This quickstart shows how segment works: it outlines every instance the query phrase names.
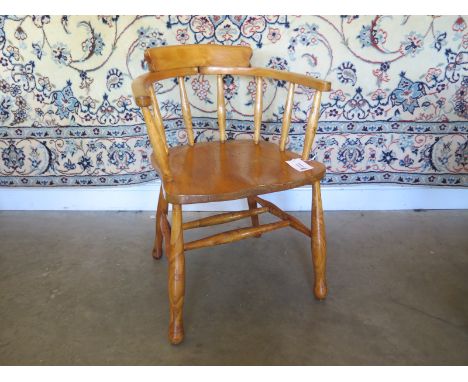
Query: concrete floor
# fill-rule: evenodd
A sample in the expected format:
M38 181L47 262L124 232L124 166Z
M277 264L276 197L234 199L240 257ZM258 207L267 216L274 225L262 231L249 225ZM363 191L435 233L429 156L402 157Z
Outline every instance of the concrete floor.
M167 340L167 260L154 261L151 257L154 218L151 213L29 212L0 212L0 365L34 364L61 365L109 364L180 365L297 365L330 364L334 365L401 364L421 365L468 364L468 211L413 211L409 212L327 212L329 298L324 302L316 302L311 294L312 276L309 241L291 228L265 234L262 238L188 252L186 265L185 343L172 347ZM187 231L186 240L194 239L201 232ZM308 223L309 213L296 213L301 220ZM245 220L226 225L232 228L244 225ZM186 219L207 214L187 213ZM262 216L263 222L275 220Z

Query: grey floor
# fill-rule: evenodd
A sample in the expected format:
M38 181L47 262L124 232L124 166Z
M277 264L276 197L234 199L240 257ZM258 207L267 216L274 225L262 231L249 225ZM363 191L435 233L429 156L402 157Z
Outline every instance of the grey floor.
M192 251L187 254L186 268L185 343L172 347L167 340L167 260L154 261L151 257L154 218L151 213L0 212L0 365L35 364L60 365L106 364L187 365L280 365L452 364L468 365L468 211L412 211L408 212L327 212L329 298L323 302L314 301L311 293L312 277L309 242L304 236L288 228L233 244ZM301 220L308 223L309 213L296 213ZM194 230L187 233L187 241L201 233ZM244 225L244 220L227 225L232 228ZM189 213L185 217L189 219L207 214ZM262 216L263 222L274 220Z

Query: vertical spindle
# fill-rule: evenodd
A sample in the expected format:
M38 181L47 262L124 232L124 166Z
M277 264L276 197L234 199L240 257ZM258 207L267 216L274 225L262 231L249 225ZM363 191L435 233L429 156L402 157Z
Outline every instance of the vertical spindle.
M261 77L256 77L256 91L254 111L254 140L255 144L258 144L260 136L260 131L262 119L263 100L262 87L263 83Z
M280 151L284 151L285 149L286 142L289 132L292 112L294 92L295 88L295 84L291 82L289 85L287 98L283 115L283 119L282 126L280 144Z
M226 138L225 136L226 124L226 110L224 90L223 75L217 75L217 107L218 121L220 140L222 142L224 142Z
M311 150L313 142L316 132L318 124L318 120L320 115L321 91L316 91L313 99L313 103L310 114L308 119L304 141L304 144L302 156L302 160L308 160Z
M183 117L185 126L187 131L188 141L190 146L194 146L194 137L192 123L192 117L189 103L185 86L184 77L178 77L178 81L180 92L181 104Z

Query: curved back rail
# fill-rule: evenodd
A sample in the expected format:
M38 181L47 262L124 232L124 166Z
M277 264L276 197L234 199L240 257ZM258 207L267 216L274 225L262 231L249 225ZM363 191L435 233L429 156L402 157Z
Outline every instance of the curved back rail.
M216 76L217 90L217 108L218 124L220 132L220 141L225 143L226 115L226 107L224 93L223 76L227 75L250 76L255 78L256 90L254 109L254 143L258 145L262 120L263 102L263 82L265 78L289 82L288 92L283 117L279 150L284 151L289 132L295 91L297 85L316 89L308 117L302 155L302 160L308 160L317 128L320 111L321 94L330 90L331 86L330 82L325 81L300 74L266 68L260 68L250 67L251 48L213 45L203 45L174 46L148 49L145 53L145 58L151 71L135 79L132 84L132 90L136 103L141 109L147 128L149 139L155 155L155 159L164 181L172 181L172 176L168 163L168 150L163 121L154 89L155 82L171 78L177 78L180 92L181 104L184 123L187 131L188 143L191 147L195 144L190 106L184 82L185 77L200 74Z

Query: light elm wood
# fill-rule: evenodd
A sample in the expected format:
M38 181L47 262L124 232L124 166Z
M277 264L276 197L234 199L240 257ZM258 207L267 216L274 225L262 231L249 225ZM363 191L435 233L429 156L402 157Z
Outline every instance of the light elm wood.
M150 87L149 86L151 102L152 102L153 114L152 114L158 134L158 139L159 137L162 141L166 154L168 153L168 149L165 132L163 118L162 118L159 106L155 92L154 88L155 87L151 86Z
M223 74L227 74L243 76L263 77L270 78L282 81L292 82L296 84L315 89L322 92L327 92L331 90L331 83L327 81L322 80L306 75L268 68L248 67L217 67L213 65L211 66L199 67L199 72L202 74L209 74L214 75Z
M199 72L197 67L189 67L185 68L179 68L156 72L151 72L141 75L135 79L132 83L132 91L136 104L140 107L146 107L151 105L150 91L150 87L152 87L155 82L170 78L175 78L188 76L195 75Z
M169 263L168 284L170 308L169 338L171 343L178 344L184 339L183 310L185 279L185 250L228 243L252 237L259 237L263 233L290 226L310 237L314 272L314 294L317 299L325 298L327 291L325 272L326 262L326 240L319 181L325 176L325 165L316 161L307 161L313 169L299 173L285 162L294 158L308 159L317 129L320 112L321 93L331 90L330 82L300 74L266 68L254 68L250 66L251 48L222 46L212 44L196 45L163 47L150 49L144 52L150 71L133 80L132 89L136 104L141 107L152 149L151 162L161 179L162 183L156 215L156 228L153 255L156 259L161 258L163 242ZM220 135L220 142L205 142L195 144L190 106L184 82L186 76L201 75L217 75L217 112ZM226 141L226 104L223 79L223 75L238 75L255 77L256 93L254 101L253 142L246 140ZM187 132L188 145L168 148L163 121L154 89L154 83L169 78L178 79L183 117ZM267 78L289 82L279 144L260 140L263 108L263 83ZM312 228L308 228L300 221L258 195L290 189L305 185L313 185L311 218ZM302 155L285 149L290 128L296 84L316 90L308 117ZM224 213L190 222L182 223L182 204L222 201L247 198L249 210ZM183 230L220 224L251 217L251 226L220 233L184 244ZM268 212L282 220L273 223L259 224L259 214ZM167 214L169 202L173 205L172 226L169 222Z
M248 198L247 196L247 200L250 212L251 211L253 211L257 209L257 203L254 198L253 196L249 196ZM252 226L255 227L259 226L259 219L258 215L252 215L251 218ZM261 234L259 234L254 237L258 238L261 237ZM268 212L268 208L264 207L262 208L266 208Z
M163 237L163 241L165 244L165 251L167 257L170 252L170 244L171 230L171 226L168 219L167 212L165 213L167 214L161 214L161 220L160 224Z
M202 203L237 199L284 190L310 184L316 179L321 179L325 172L325 166L317 161L307 161L314 169L300 173L286 163L287 160L301 157L296 153L289 151L280 151L277 144L265 141L261 141L256 145L249 140L231 140L224 143L218 142L206 142L198 143L192 147L187 145L170 148L168 158L169 166L174 176L173 181L164 183L166 197L169 203L181 204Z
M163 178L167 181L172 181L172 174L168 162L168 156L165 149L163 138L160 136L152 115L148 107L141 107L147 129L147 133L151 144L153 148L153 154L159 170Z
M150 70L154 72L162 71L184 67L221 66L231 66L246 67L250 66L250 59L252 55L252 48L244 46L232 46L209 44L189 44L185 45L180 45L151 48L145 51L144 57L148 64Z
M263 104L263 86L261 77L255 77L256 85L256 91L254 109L254 144L258 144L260 136L260 132L262 120Z
M312 200L311 223L312 239L311 241L313 266L315 275L314 286L314 294L317 299L322 300L327 296L326 269L326 241L325 226L323 214L320 185L320 181L315 181L313 184Z
M194 138L192 122L192 118L190 106L187 95L185 84L184 77L178 77L178 82L180 91L181 103L182 112L186 130L187 132L188 142L190 146L194 146Z
M155 218L156 224L155 240L152 253L153 258L159 259L162 257L163 231L162 233L163 216L161 215L167 216L168 208L168 204L164 197L163 189L161 186L158 202L156 214Z
M293 106L293 100L295 88L295 84L290 82L288 89L288 93L284 111L283 116L281 135L280 142L280 150L283 151L285 150L286 141L289 133L290 126Z
M170 245L168 280L168 285L170 308L169 341L173 344L179 344L184 339L183 313L183 309L185 290L185 262L183 236L182 221L182 212L181 205L174 204L172 210L172 223Z
M217 75L217 110L219 130L220 141L223 142L226 140L226 132L225 134L226 126L226 106L225 101L224 88L223 75Z
M315 136L318 124L320 113L321 91L316 91L313 99L313 103L311 111L309 115L308 122L306 128L306 132L305 136L302 156L302 160L308 160L309 158L312 146Z
M288 221L281 221L272 223L256 226L258 227L252 227L242 228L224 232L207 237L197 240L189 242L184 244L184 250L191 250L209 246L224 244L248 238L260 234L289 226L290 222Z
M274 215L281 219L286 220L290 222L291 227L301 232L310 237L311 237L311 230L306 227L300 220L289 214L283 211L278 207L274 204L257 196L252 198L259 204L265 207L267 207L269 212Z
M220 224L222 224L242 219L248 217L256 217L260 214L268 211L268 208L263 207L261 208L256 208L242 211L228 212L188 222L183 224L183 229L185 230L204 227Z

